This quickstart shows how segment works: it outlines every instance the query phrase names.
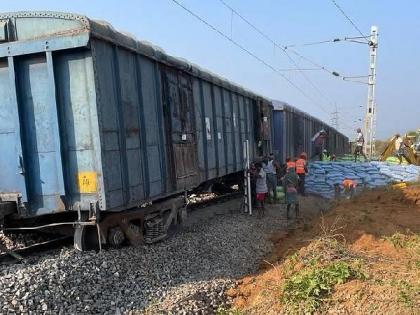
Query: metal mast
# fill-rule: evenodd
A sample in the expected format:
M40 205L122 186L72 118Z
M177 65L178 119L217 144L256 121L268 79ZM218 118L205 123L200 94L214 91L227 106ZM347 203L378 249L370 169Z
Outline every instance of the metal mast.
M368 88L367 110L366 111L364 126L365 144L365 151L368 157L371 158L375 155L375 144L376 122L376 102L375 98L376 76L376 62L377 58L378 36L378 30L377 26L371 26L371 34L369 43L370 51L370 63L369 67Z

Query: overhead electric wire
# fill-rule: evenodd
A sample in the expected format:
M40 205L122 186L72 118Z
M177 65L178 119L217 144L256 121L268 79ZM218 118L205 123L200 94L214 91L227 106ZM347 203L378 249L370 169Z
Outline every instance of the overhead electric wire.
M326 40L309 42L305 43L295 44L289 44L284 46L285 49L292 47L300 47L317 45L322 44L330 43L334 43L346 41L353 41L356 39L360 39L370 37L368 36L353 36L355 37L351 37L335 38Z
M321 70L322 70L334 76L341 77L343 81L351 82L355 83L359 83L368 84L368 83L360 81L355 80L351 80L351 78L356 78L369 77L364 75L362 76L344 76L334 71L311 60L294 50L290 49L288 50L297 56L317 67Z
M274 40L264 32L262 31L247 19L231 6L228 4L223 0L219 0L222 4L232 12L234 13L247 24L258 33L267 40L282 51L287 55L286 50L286 46L280 44ZM319 64L319 63L312 60L307 57L305 57L299 53L297 51L292 49L287 50L291 52L315 66L319 68L321 70L323 70L335 76L341 77L341 76L338 72L330 70L329 67L324 66Z
M319 71L323 69L317 68L285 68L281 68L277 70L287 72L300 71Z
M233 13L234 13L247 24L258 33L263 37L274 45L274 47L278 47L287 57L294 67L297 69L299 66L293 58L289 55L288 51L318 68L318 69L326 72L333 76L340 77L345 81L350 82L357 83L361 83L361 82L350 80L345 79L347 76L340 75L338 72L332 70L327 67L320 64L304 56L293 49L288 48L278 43L243 16L236 10L228 4L223 0L219 0L223 5ZM312 81L304 72L297 70L308 83L325 99L332 105L334 102L312 82ZM367 37L361 33L362 37L348 37L348 39L365 38Z
M320 68L319 69L324 71L332 75L339 77L341 75L335 71L331 70L328 68L306 57L299 53L295 50L291 49L283 49L283 51L287 54L286 50L287 51L289 51L300 58L311 64L316 67Z
M319 104L304 91L292 81L289 79L277 69L273 66L243 46L221 31L201 17L197 14L192 11L177 0L170 0L174 3L194 17L198 20L233 44L239 48L243 51L248 54L267 67L279 75L304 96L319 106L324 112L328 113L323 106Z
M299 68L296 62L288 53L285 48L274 40L264 32L262 31L247 19L231 6L223 0L219 0L222 4L232 12L233 12L248 25L258 33L264 38L274 45L274 47L278 47L288 58L292 64L295 68ZM306 74L298 70L299 72L304 78L321 96L325 98L328 102L333 103L330 98L325 95L309 78ZM311 63L314 64L321 70L327 71L331 74L336 75L338 72L329 71L324 67L319 65L314 62ZM326 110L322 106L318 104L324 111ZM289 50L293 52L295 51Z
M331 1L342 14L351 24L359 33L362 37L366 38L369 37L365 35L353 21L345 12L338 4L335 0L331 0Z
M345 81L350 82L363 84L368 85L370 84L367 82L362 81L358 80L351 80L353 79L346 77L341 78Z
M321 91L309 78L304 72L300 71L299 72L310 85L323 97L330 103L331 106L334 102ZM298 65L294 59L285 51L284 52L292 64L293 64L297 69ZM322 69L321 69L319 70L324 70Z
M367 78L370 76L368 75L361 75L357 76L348 76L344 77L347 79L360 78Z
M342 41L341 39L337 38L334 39L326 40L321 41L311 42L299 44L293 44L285 45L284 48L286 49L291 47L295 47L310 46L322 44L329 43L333 43Z

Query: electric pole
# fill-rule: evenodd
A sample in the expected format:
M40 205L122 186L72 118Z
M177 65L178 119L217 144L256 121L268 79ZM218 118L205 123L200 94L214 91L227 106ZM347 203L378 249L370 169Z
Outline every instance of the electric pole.
M378 42L378 28L375 26L371 26L371 34L369 43L370 51L369 78L368 76L368 93L367 106L364 125L365 145L365 151L368 157L371 158L375 155L375 144L376 122L376 101L375 97L376 77L376 65Z

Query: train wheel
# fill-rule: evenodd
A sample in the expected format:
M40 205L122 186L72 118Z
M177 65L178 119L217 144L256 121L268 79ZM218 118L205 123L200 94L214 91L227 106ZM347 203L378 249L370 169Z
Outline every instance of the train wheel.
M108 242L110 246L117 248L121 247L123 243L125 240L125 235L121 228L118 226L116 227L110 228L108 234Z
M74 234L74 248L80 251L99 250L100 246L98 238L98 231L96 226L88 225L78 225L80 226L76 226Z

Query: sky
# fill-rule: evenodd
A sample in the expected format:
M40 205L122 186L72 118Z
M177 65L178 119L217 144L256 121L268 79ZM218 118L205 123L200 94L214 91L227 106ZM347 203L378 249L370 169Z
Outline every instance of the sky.
M108 21L118 30L129 33L142 40L146 40L163 48L167 53L184 58L266 97L284 101L326 122L330 123L336 108L338 112L338 129L354 139L356 127L361 127L366 108L368 85L361 83L348 82L325 71L316 70L288 71L296 66L302 69L313 69L314 65L307 62L307 58L344 76L367 76L369 66L369 47L365 44L343 42L304 46L300 44L361 35L333 4L332 0L223 0L279 46L299 45L291 48L305 58L289 53L295 61L294 65L284 52L246 23L218 0L176 0L260 59L265 65L236 46L170 0L122 0L118 1L80 0L63 1L51 0L2 0L0 4L0 11L43 10L60 11L84 14L91 18ZM377 109L377 139L385 139L394 134L420 128L420 42L418 38L420 31L420 0L335 0L364 34L369 34L372 24L379 28L376 99ZM268 65L280 71L275 72Z

